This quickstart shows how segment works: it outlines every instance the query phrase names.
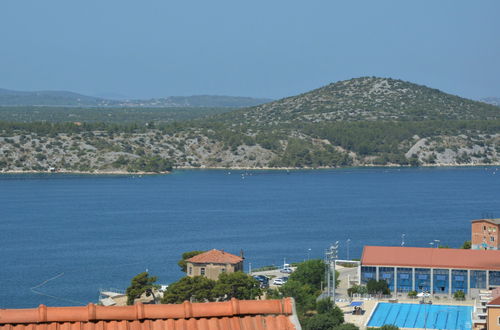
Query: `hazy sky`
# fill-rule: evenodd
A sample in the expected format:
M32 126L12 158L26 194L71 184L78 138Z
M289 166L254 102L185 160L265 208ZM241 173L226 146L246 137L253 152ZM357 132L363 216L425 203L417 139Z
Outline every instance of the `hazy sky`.
M130 97L158 97L174 95L213 94L279 98L307 91L335 81L362 76L380 76L397 78L422 84L466 97L500 96L500 1L417 0L411 1L347 1L291 1L185 0L181 1L155 0L0 0L0 88L23 90L68 90L90 94L120 94Z

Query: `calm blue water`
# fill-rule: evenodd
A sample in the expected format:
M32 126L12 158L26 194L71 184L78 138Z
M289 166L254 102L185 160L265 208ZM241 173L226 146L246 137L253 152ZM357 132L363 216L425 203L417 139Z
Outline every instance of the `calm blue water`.
M472 324L471 320L472 306L439 305L392 303L379 303L368 322L368 326L373 327L380 327L386 324L392 324L402 328L421 328L451 330L470 330Z
M135 177L130 176L28 175L0 175L0 308L34 307L42 303L50 306L84 304L97 301L99 288L126 288L134 275L147 269L159 278L159 283L169 283L182 277L177 262L183 251L217 248L236 253L243 249L246 257L245 270L250 262L253 268L266 265L306 259L310 248L310 257L321 258L328 245L338 239L341 244L340 257L346 257L348 251L345 241L350 238L349 257L360 257L363 245L399 245L404 232L407 246L428 246L434 238L451 246L459 246L470 237L470 221L488 212L500 217L500 170L494 175L495 168L420 168L416 169L350 169L284 172L278 171L254 171L243 179L238 171L178 171L171 175Z

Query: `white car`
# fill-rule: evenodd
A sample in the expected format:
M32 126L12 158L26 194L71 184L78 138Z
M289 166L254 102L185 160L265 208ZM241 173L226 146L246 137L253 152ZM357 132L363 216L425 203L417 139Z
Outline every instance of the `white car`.
M281 278L277 278L273 280L273 285L282 285L286 282Z
M274 285L282 285L286 283L288 279L288 277L282 277L274 279L273 284Z

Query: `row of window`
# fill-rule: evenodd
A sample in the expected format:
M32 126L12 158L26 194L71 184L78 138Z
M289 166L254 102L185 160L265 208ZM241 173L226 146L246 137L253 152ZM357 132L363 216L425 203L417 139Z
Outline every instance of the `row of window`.
M418 291L431 291L431 270L426 268L415 268L415 285L413 286L413 276L411 268L397 268L397 281L394 280L394 267L379 267L379 279L387 281L391 291L394 291L394 286L396 282L398 292L405 292L413 290L413 287ZM433 269L432 291L436 293L448 293L450 284L449 269ZM451 275L451 292L453 293L459 290L467 293L467 270L452 270ZM470 288L486 289L486 271L470 270ZM361 280L362 284L366 284L371 279L376 279L376 267L371 267L363 266L361 269ZM490 285L500 285L500 271L490 271L489 280Z
M206 274L206 269L205 267L201 267L200 270L200 275L203 276ZM190 266L188 270L188 275L192 275L193 271L192 267ZM222 273L226 272L226 268L222 268L221 271Z

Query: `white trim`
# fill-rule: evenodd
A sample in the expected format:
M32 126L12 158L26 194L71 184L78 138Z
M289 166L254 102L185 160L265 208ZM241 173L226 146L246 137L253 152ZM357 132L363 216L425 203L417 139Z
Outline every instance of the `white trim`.
M377 308L379 303L381 303L377 301L375 306L374 307L371 311L365 325L365 327L368 327L368 324L371 319L373 315L373 314Z

